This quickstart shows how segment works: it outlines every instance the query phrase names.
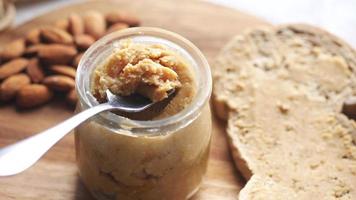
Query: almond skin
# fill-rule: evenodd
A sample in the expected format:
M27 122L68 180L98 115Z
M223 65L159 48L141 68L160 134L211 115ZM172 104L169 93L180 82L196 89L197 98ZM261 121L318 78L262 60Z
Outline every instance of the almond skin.
M129 27L129 25L125 23L115 23L117 24L112 24L114 25L110 26L106 32L106 34L113 33L111 32L119 31L125 29Z
M90 35L96 39L100 38L103 34L104 35L106 28L106 24L104 16L100 13L96 11L87 11L83 18L85 30L85 34L86 33Z
M41 42L40 37L40 30L38 29L33 29L29 31L26 35L26 43L31 45L38 44Z
M23 87L26 85L30 84L30 78L25 74L15 74L17 75L13 75L4 80L0 87L0 98L2 101L6 101L10 100L15 97L17 92Z
M85 50L89 48L95 41L95 40L92 36L85 34L81 34L83 35L78 35L74 37L75 45L76 43L77 48L81 50Z
M25 40L23 39L16 39L18 40L13 41L6 45L5 46L1 51L0 54L1 59L6 60L8 60L20 57L24 52L25 50Z
M67 31L69 26L69 22L68 19L61 19L57 20L54 24L55 27L61 29L65 31Z
M23 58L19 58L12 60L0 66L0 80L2 80L10 76L18 73L22 71L26 68L28 64L28 60Z
M68 30L73 36L80 35L84 33L84 24L82 19L78 14L72 13L68 18Z
M47 45L43 44L35 44L33 45L32 45L26 48L25 52L24 53L25 56L36 56L41 48Z
M74 59L73 58L72 66L75 68L77 68L82 57L84 53L78 53L80 54L76 55Z
M71 44L73 43L73 39L71 35L65 31L59 28L51 27L48 27L41 29L41 37L44 39L42 40L49 43L66 44Z
M16 104L21 108L29 108L37 106L44 104L50 100L52 98L53 94L49 89L49 88L44 85L38 84L31 84L23 87L18 91L16 98Z
M30 78L33 83L38 83L42 81L44 79L45 75L44 71L40 65L39 60L36 58L32 58L29 62L28 67L27 65L26 71Z
M109 24L124 23L129 25L130 27L137 26L141 23L140 22L138 18L134 16L127 13L122 12L118 11L114 11L107 14L105 18L108 23Z
M50 69L52 72L56 74L68 76L74 79L75 79L76 74L76 70L70 66L62 65L53 65Z
M75 88L75 83L74 79L67 76L61 75L53 75L47 77L43 80L43 84L47 86L51 89L59 91L68 91Z
M43 63L52 65L55 64L67 64L71 62L74 57L77 53L77 51L74 47L65 45L56 44L52 44L50 45L46 45L42 47L39 49L38 56Z
M77 94L75 89L71 89L73 90L69 91L66 97L66 101L72 106L75 106L78 100Z

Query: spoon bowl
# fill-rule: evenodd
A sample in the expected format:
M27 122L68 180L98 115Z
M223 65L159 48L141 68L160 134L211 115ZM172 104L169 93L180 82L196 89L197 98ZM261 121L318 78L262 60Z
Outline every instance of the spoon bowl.
M134 112L140 112L148 108L154 104L151 100L141 95L137 94L136 93L129 96L124 96L114 95L110 90L106 90L106 94L107 98L109 104L114 107L118 110L131 113Z

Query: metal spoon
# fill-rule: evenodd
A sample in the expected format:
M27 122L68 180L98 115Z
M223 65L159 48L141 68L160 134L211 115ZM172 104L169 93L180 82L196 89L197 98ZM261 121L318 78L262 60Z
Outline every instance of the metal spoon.
M6 176L18 174L31 166L36 162L55 144L73 129L91 117L102 112L112 110L118 110L131 113L143 111L155 103L139 95L133 95L125 97L114 95L108 90L106 91L108 102L90 108L79 113L59 124L47 130L32 136L16 143L0 149L0 176ZM169 95L173 94L175 90L171 90L168 94Z

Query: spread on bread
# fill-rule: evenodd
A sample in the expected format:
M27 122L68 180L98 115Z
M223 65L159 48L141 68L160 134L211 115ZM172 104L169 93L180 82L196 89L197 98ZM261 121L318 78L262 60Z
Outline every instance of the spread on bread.
M227 130L234 158L238 167L246 179L251 179L240 193L240 199L356 199L356 123L341 113L342 106L345 100L351 97L356 89L356 54L354 50L329 34L312 27L300 25L293 25L276 28L268 28L253 30L234 38L222 51L218 57L213 69L214 85L214 106L217 114L228 121Z

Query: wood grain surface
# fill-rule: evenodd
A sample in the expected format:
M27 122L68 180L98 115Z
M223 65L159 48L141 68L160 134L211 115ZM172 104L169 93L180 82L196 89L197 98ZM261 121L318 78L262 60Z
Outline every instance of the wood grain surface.
M153 0L138 1L124 0L115 1L91 1L87 3L74 5L50 12L18 27L0 34L0 44L2 45L15 38L23 36L25 32L32 28L52 23L57 19L68 16L72 12L82 12L93 9L105 12L116 9L121 9L132 13L140 17L143 26L150 26L159 27L176 32L187 38L199 47L211 63L219 51L232 37L245 29L268 24L261 20L234 10L215 5L202 1L193 1L185 0L181 1ZM10 177L0 177L0 200L6 200L10 199L57 200L75 199L80 200L91 200L92 198L82 184L77 174L74 149L74 139L72 133L62 140L37 163L24 173ZM207 199L211 200L216 199L237 199L238 193L245 183L234 166L229 153L224 131L225 124L213 116L213 138L207 175L199 191L193 198L194 200ZM65 103L58 101L34 110L22 111L16 110L13 105L0 105L0 147L10 144L52 126L69 117L72 113Z

